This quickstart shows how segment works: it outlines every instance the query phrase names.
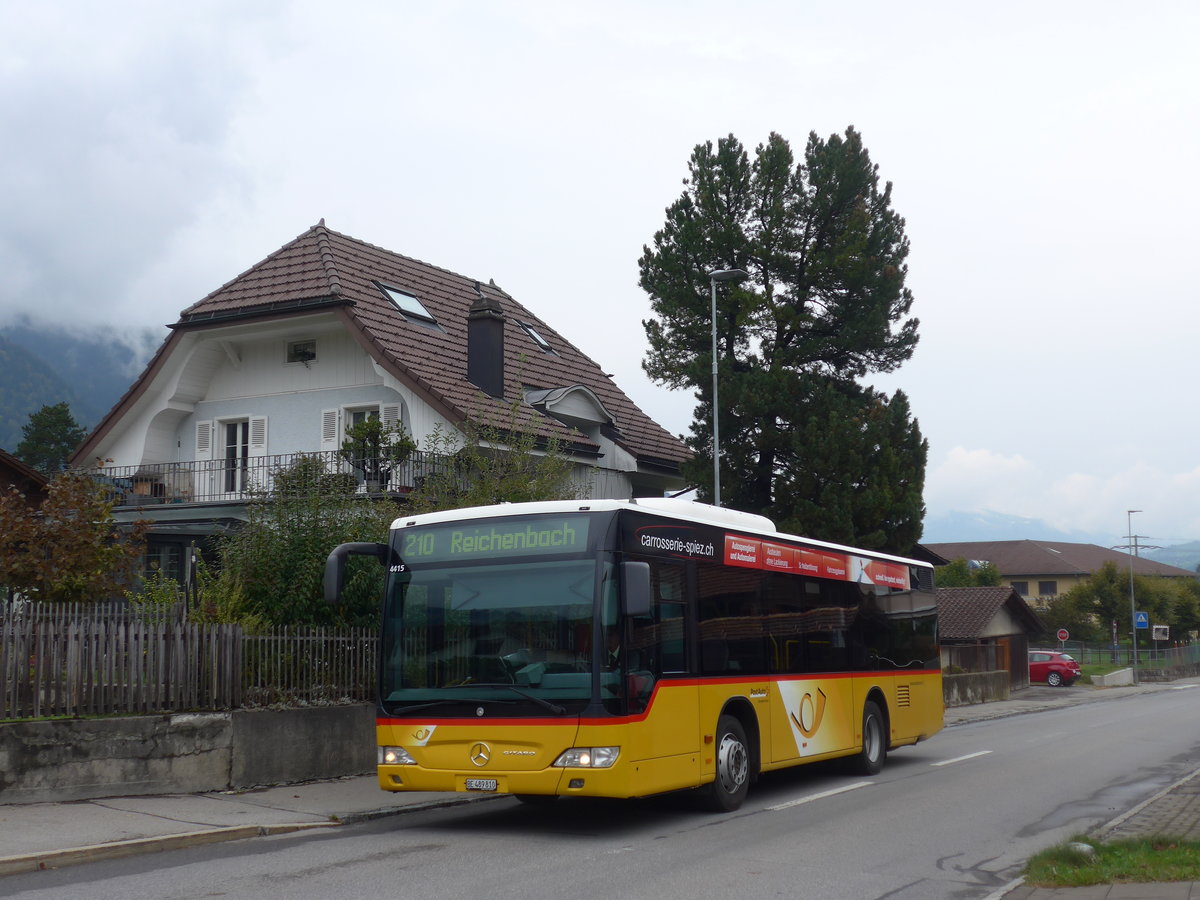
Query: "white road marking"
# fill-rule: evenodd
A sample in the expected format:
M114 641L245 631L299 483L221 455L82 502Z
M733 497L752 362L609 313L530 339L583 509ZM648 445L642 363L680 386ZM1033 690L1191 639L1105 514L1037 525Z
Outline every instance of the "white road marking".
M1174 685L1170 688L1176 690L1181 690L1198 687L1200 685L1194 684L1185 684L1181 685Z
M938 767L947 765L986 755L994 752L989 750L985 750L970 754L930 764L931 766Z
M864 781L855 783L839 788L810 795L805 797L768 807L766 808L771 811L776 811L790 808L871 785L873 782Z

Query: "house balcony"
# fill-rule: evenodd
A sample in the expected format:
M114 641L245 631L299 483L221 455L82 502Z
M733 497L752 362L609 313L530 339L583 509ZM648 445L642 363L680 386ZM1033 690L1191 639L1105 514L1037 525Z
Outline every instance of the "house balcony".
M368 460L348 460L338 451L255 456L238 459L197 460L134 466L105 466L86 470L85 474L106 488L116 508L138 508L166 504L230 504L243 503L274 490L281 476L292 475L304 481L323 480L327 489L367 495L406 496L432 476L442 476L455 470L456 457L415 450L406 460L391 465L390 471L383 473Z

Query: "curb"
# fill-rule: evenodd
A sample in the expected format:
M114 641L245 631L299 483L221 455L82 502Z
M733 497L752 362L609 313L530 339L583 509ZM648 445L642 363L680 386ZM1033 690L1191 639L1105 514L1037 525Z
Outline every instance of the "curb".
M1200 775L1199 768L1163 789L1151 797L1096 829L1091 835L1098 840L1102 840L1107 837L1129 819L1139 814L1152 804L1170 794L1178 788Z
M283 834L318 828L338 827L339 822L319 822L273 825L257 825L222 827L153 837L110 842L87 846L46 851L15 856L0 857L0 876L36 871L98 861L184 848L260 836Z
M79 847L0 857L0 877L99 861L251 838L286 834L317 829L333 828L425 810L451 807L495 799L508 795L497 794L457 798L438 799L419 803L332 816L330 821L268 825L249 825L220 827L153 837L110 842Z
M961 718L951 722L944 722L943 729L981 722L1052 710L1061 709L1065 706L1052 702L1048 702L1044 704L1020 709L1013 709ZM1076 705L1095 701L1087 700L1077 701Z
M336 824L356 824L424 810L453 807L508 797L513 795L496 793L497 794L481 794L474 796L460 798L456 797L426 801L403 806L389 807L343 814L335 816Z

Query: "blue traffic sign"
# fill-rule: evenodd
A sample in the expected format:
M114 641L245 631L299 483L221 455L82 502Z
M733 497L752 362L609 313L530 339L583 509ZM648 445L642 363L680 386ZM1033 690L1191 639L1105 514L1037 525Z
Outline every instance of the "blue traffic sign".
M1149 620L1148 613L1144 611L1137 611L1135 614L1135 627L1138 629L1149 629Z

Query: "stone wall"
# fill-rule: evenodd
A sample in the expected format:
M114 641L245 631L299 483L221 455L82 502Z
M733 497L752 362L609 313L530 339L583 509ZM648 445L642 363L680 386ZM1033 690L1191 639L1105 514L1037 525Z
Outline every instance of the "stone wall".
M949 707L961 706L991 701L1008 700L1010 696L1010 687L1011 673L1006 670L989 672L942 675L944 706Z
M375 766L374 706L364 705L280 710L241 710L230 713L206 713L0 723L0 803L26 803L147 794L229 790L370 772Z
M1186 663L1180 665L1160 668L1154 667L1138 668L1138 679L1144 681L1160 682L1169 681L1200 675L1200 663Z

